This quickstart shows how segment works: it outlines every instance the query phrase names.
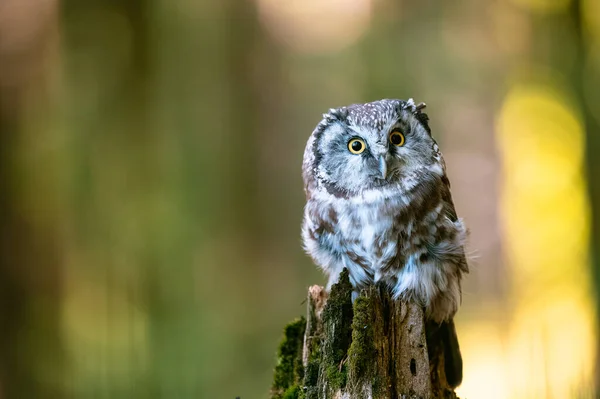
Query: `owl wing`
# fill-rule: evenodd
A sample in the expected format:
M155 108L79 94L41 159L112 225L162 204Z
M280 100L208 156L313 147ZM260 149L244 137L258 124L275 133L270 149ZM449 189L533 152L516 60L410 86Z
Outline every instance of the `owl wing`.
M457 215L451 194L450 186L450 182L445 173L442 177L442 183L443 185L441 193L442 209L445 215L454 223L462 223L459 219ZM469 273L469 268L467 262L464 247L464 245L459 252L457 263L459 270L465 273ZM460 287L460 276L459 278L459 289ZM445 171L445 164L444 166L444 173ZM461 295L462 297L462 290Z
M454 322L452 318L444 322L439 325L438 335L443 345L445 373L449 386L456 387L461 384L463 363ZM450 190L450 183L445 173L442 179L443 185L441 197L444 214L454 223L460 223L459 219L456 213ZM469 270L464 249L464 247L462 247L457 260L457 265L460 271L467 274ZM458 281L460 296L462 299L462 290L460 282L460 274L459 272Z

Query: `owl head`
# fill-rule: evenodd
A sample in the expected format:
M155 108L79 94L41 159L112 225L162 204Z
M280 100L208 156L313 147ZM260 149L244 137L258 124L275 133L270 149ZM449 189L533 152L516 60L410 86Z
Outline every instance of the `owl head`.
M364 190L399 184L420 170L435 169L442 173L443 163L437 145L431 135L426 114L421 112L425 104L416 105L411 98L407 101L392 99L385 99L363 104L357 104L330 110L314 130L307 144L304 157L303 175L308 193L318 186L323 187L330 193L337 196L345 196L359 194Z

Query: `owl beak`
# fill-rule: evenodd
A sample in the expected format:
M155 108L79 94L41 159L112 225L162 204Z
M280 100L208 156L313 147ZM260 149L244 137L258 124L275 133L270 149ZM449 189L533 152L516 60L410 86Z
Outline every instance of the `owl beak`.
M387 164L385 159L385 155L380 155L379 160L379 169L381 173L382 178L385 179L386 179L387 175Z

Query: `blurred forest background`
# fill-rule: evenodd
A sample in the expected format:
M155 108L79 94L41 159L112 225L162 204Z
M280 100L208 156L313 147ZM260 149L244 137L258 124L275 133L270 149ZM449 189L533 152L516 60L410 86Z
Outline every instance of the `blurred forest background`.
M0 398L266 398L278 343L285 323L303 313L307 286L325 281L301 250L299 231L304 200L300 169L305 142L324 111L331 107L386 98L410 98L427 103L433 132L445 154L457 209L470 228L472 261L457 322L466 369L459 395L470 398L593 398L597 375L600 230L600 0L465 0L460 2L420 0L0 0Z

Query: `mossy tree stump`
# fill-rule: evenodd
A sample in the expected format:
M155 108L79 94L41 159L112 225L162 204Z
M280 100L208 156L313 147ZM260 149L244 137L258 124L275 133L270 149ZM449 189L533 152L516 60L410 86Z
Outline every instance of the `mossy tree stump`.
M405 398L434 399L441 398L448 399L457 398L454 392L447 384L444 369L443 349L440 342L436 342L435 334L427 335L423 309L418 305L403 301L393 300L386 289L373 286L363 290L353 304L352 290L347 271L343 270L338 283L333 286L328 298L324 288L317 286L309 287L307 319L301 318L286 326L284 340L280 346L271 395L272 399L386 399Z

